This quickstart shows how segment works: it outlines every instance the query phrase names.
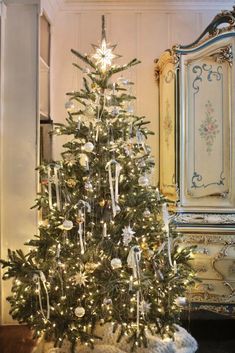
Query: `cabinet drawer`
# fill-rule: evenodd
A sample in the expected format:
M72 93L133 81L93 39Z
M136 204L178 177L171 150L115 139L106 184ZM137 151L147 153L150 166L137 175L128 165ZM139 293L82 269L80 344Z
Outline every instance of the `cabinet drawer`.
M234 303L235 305L235 281L227 283L228 282L217 280L202 280L202 282L200 283L196 283L196 285L188 291L187 296L190 301L197 302L220 303Z

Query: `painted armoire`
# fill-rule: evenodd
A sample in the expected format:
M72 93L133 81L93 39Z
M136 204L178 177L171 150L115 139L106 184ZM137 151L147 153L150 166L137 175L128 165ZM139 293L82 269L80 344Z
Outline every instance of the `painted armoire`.
M231 11L223 11L216 16L200 36L192 43L188 45L176 45L172 49L166 50L156 62L155 71L159 89L160 149L160 188L164 195L177 202L176 215L173 222L178 232L182 234L180 246L195 245L192 264L200 280L187 294L194 308L207 309L226 314L234 315L235 293L235 8Z

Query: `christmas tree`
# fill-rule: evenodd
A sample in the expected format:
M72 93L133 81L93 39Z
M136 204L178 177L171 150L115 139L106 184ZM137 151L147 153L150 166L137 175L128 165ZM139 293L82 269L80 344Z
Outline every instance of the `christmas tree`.
M41 165L39 169L41 178L41 191L36 200L36 207L42 209L43 221L40 225L38 235L28 242L29 251L26 255L22 250L13 251L9 250L9 260L1 260L2 266L6 268L4 279L13 278L12 294L8 299L11 305L11 316L21 323L26 323L35 331L35 337L43 335L54 340L56 346L60 346L65 338L71 342L73 351L78 342L93 346L96 338L96 326L112 322L114 330L119 327L119 339L126 335L131 347L147 346L147 330L162 337L173 337L181 311L180 300L184 295L186 286L192 281L191 269L187 263L190 256L190 249L179 249L174 233L169 228L169 219L164 197L149 182L154 163L146 138L152 133L148 128L148 121L143 117L135 116L133 108L133 102L135 98L131 93L133 83L122 76L122 72L140 63L135 59L123 66L115 65L111 62L119 56L114 53L115 46L106 44L104 17L102 17L102 40L100 46L93 46L96 52L92 55L83 55L72 49L73 54L83 62L83 67L75 63L76 69L83 71L83 88L78 92L68 93L69 100L66 106L68 113L66 124L55 124L54 133L58 135L68 135L72 138L63 145L64 149L61 155L61 160Z

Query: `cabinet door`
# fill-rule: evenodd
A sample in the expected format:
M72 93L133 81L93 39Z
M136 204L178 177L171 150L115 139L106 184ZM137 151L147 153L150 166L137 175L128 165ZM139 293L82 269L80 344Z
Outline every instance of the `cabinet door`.
M234 91L234 74L233 55L235 42L232 38L222 38L215 43L202 46L202 49L196 49L181 55L180 78L180 118L181 122L180 137L180 147L181 153L180 157L181 183L181 206L185 209L190 208L201 210L205 207L208 212L216 207L217 211L230 210L235 208L234 177L234 105L233 101Z

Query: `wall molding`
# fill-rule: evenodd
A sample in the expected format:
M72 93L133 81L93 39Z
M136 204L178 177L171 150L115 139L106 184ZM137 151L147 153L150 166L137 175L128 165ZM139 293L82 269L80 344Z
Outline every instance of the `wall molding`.
M212 10L231 9L234 5L234 1L227 0L221 1L208 1L199 1L185 0L181 1L175 0L160 1L152 0L129 0L128 2L124 0L59 0L55 0L58 7L61 11L74 11L78 12L85 11L96 11L108 9L112 11L131 11L135 10L148 11L162 11L166 12L185 11L189 10L193 11L204 10Z

